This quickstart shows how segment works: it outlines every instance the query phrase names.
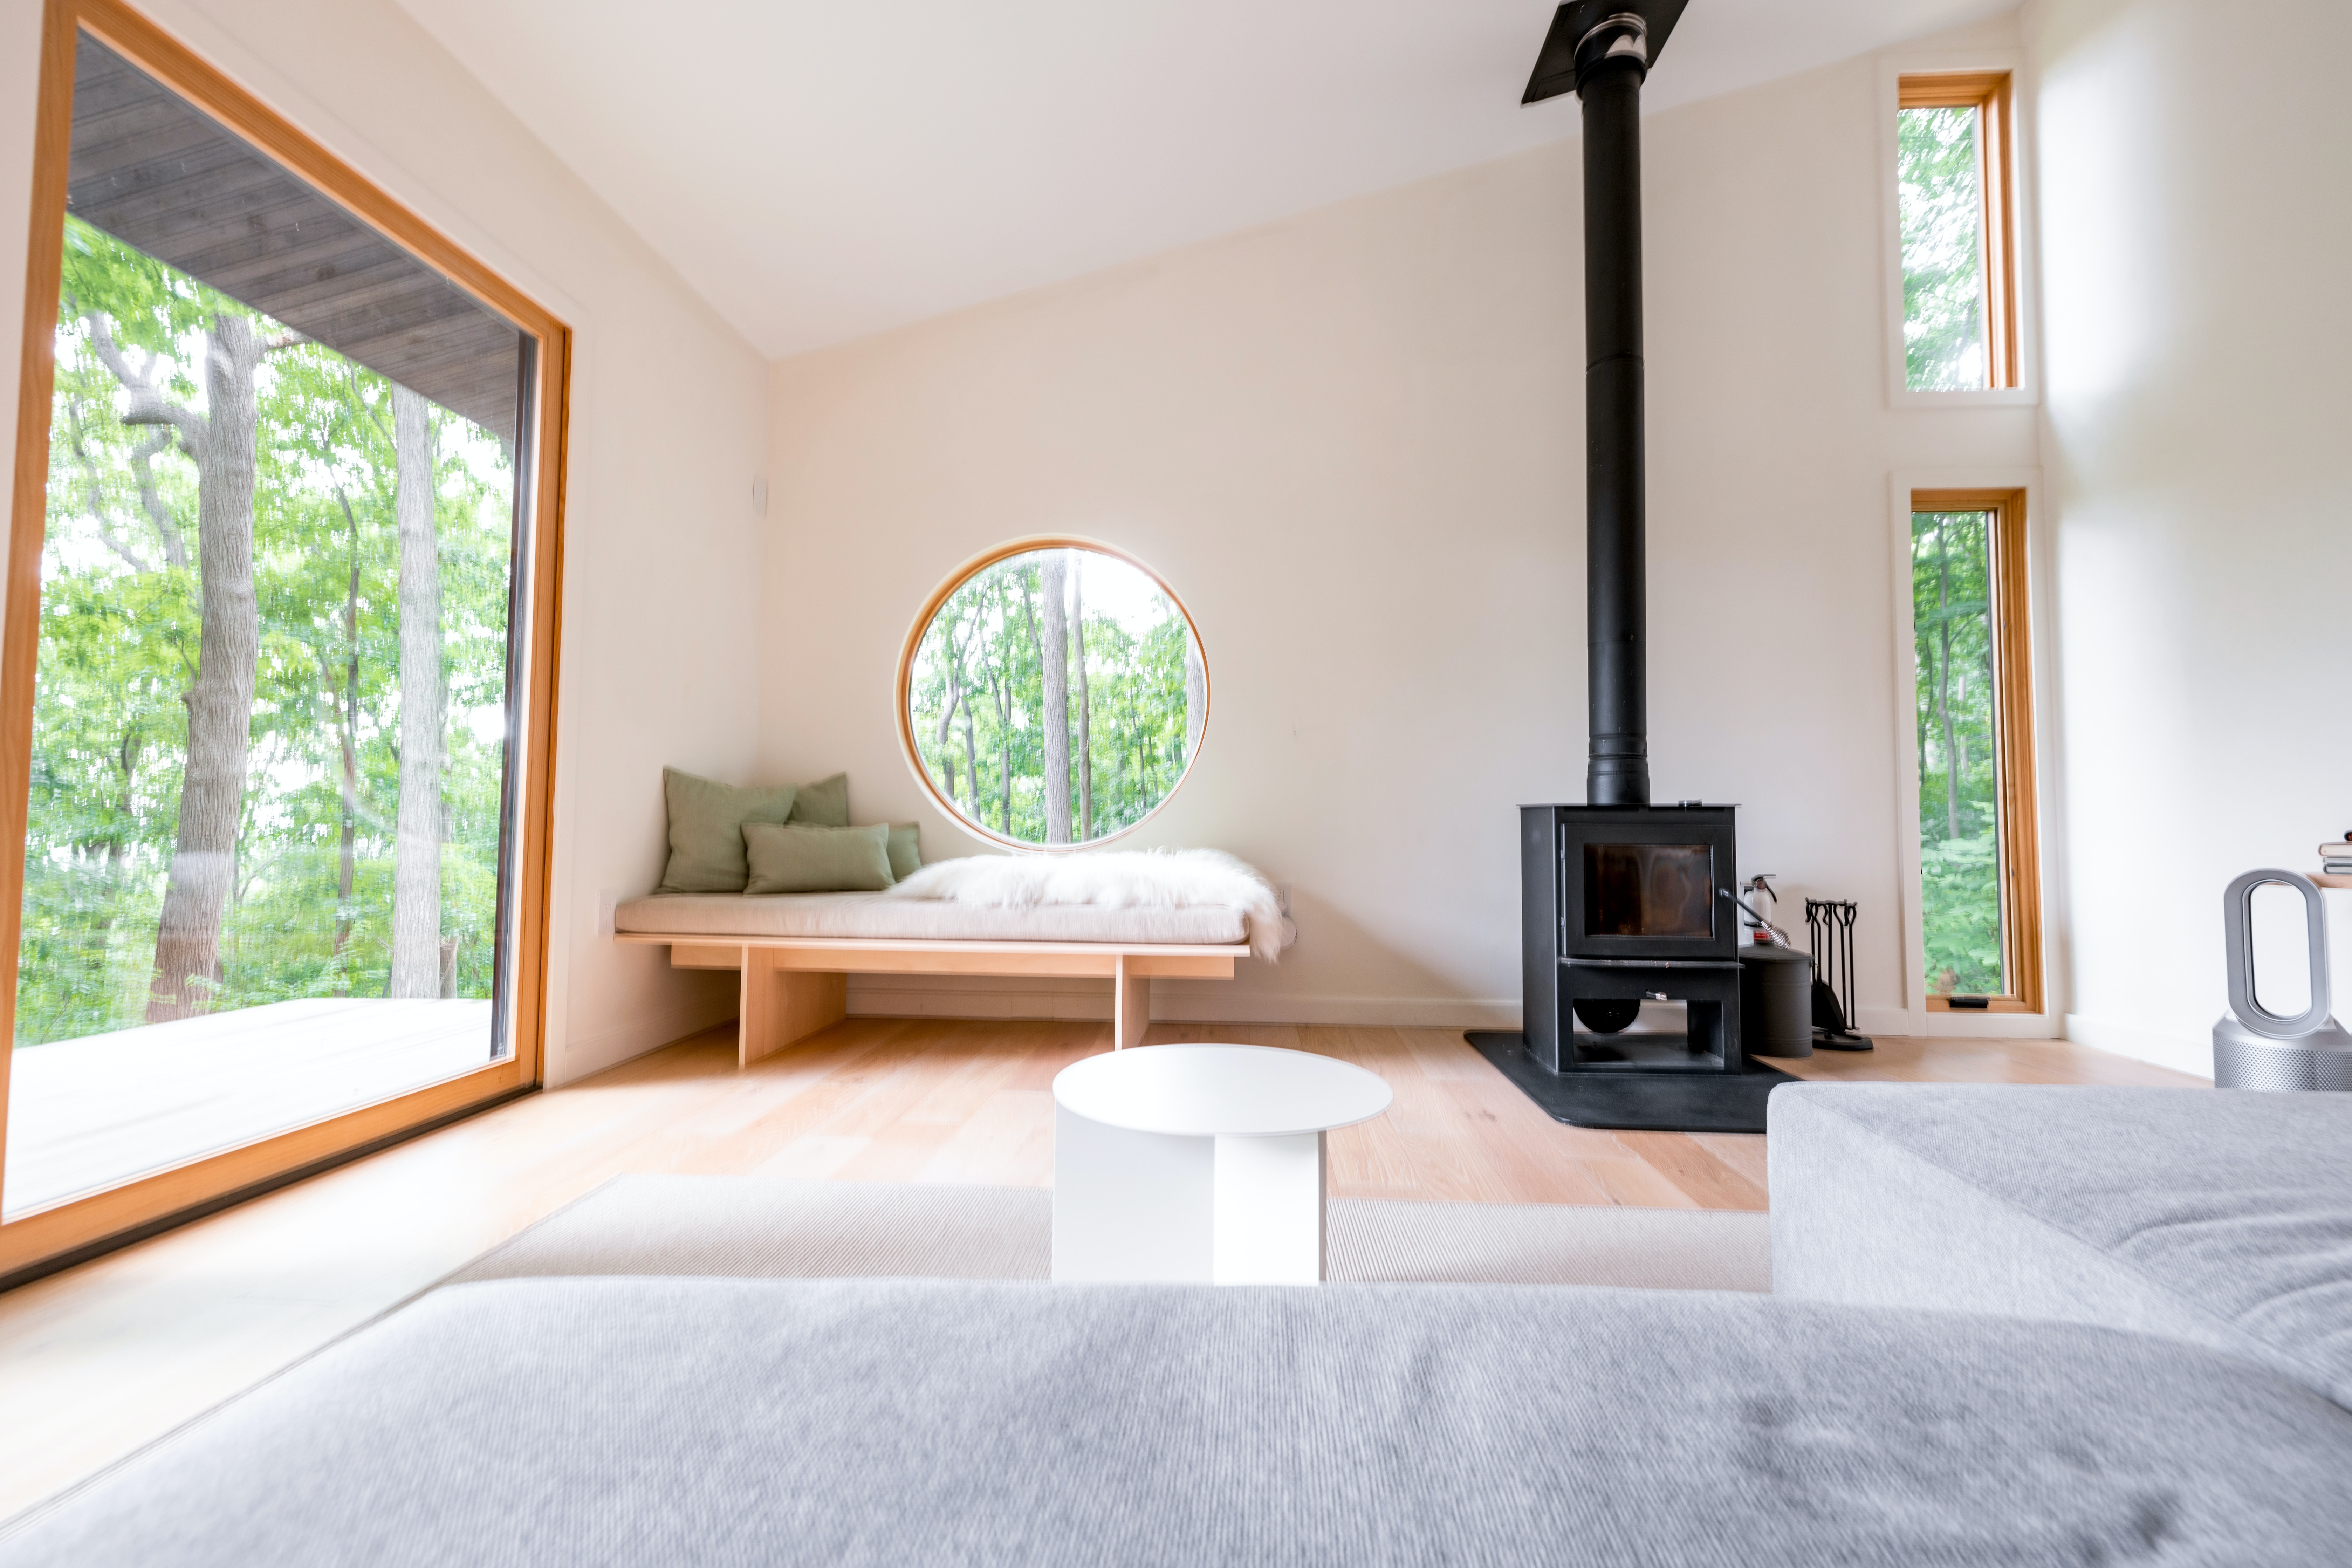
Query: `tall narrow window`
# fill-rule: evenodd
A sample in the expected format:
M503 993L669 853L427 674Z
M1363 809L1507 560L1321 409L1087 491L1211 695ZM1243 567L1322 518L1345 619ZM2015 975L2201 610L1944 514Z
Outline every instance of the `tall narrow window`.
M417 1114L526 1082L536 1063L517 1058L538 1010L517 988L525 847L539 816L520 787L544 731L531 628L541 584L538 434L561 330L515 300L494 303L363 213L367 187L137 19L100 0L80 0L69 52L52 46L43 112L63 131L62 211L36 239L35 290L54 289L53 335L25 384L48 410L47 483L17 486L5 721L26 741L25 773L0 782L24 810L0 1224L453 1083ZM351 1142L398 1123L398 1114L350 1123ZM312 1133L302 1147L314 1159L338 1141Z
M1918 491L1912 496L1911 542L1916 680L1915 711L1926 987L1931 1007L1972 1006L2035 1013L2042 1009L2041 946L2023 494L2020 492Z
M2012 201L2010 174L2011 77L2002 72L1903 77L1898 87L1897 168L1906 386L1914 390L1939 392L2020 385Z

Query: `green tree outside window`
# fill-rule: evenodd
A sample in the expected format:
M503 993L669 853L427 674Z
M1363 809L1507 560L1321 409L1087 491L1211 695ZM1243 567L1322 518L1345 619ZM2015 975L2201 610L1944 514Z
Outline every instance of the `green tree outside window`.
M1912 571L1916 670L1915 710L1927 984L1933 994L1998 994L2005 993L1998 810L2000 768L1997 752L1991 610L1992 513L1916 511L1912 517Z
M491 995L504 773L513 456L501 438L76 219L68 218L59 315L16 1033L18 1047L300 996Z
M1059 845L1097 841L1140 822L1175 789L1196 751L1207 705L1205 672L1186 616L1150 575L1115 555L1080 548L1030 551L993 563L960 584L935 612L918 643L908 681L908 721L925 772L939 794L970 822L1016 844Z

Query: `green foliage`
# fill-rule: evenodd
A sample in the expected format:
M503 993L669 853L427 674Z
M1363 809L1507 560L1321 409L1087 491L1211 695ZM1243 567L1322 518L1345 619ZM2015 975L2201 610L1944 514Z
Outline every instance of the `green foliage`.
M1998 883L1998 852L1995 835L1990 830L1975 837L1922 843L1922 883L1927 973L1933 991L1968 994L1999 994L2002 990L2002 948Z
M154 427L124 424L121 384L97 356L88 313L100 314L133 367L181 405L202 410L204 337L216 313L246 314L270 345L260 370L253 563L262 633L233 904L223 924L221 1010L300 996L383 994L388 973L400 716L397 561L389 382L70 217L58 350L16 1034L20 1046L142 1023L161 903L173 854L187 725L183 696L196 675L200 610L194 463ZM436 410L436 501L448 721L444 770L443 939L456 942L455 995L491 994L502 786L512 467L499 440L455 415ZM343 757L347 731L353 766L352 898L342 900Z
M1905 334L1907 385L1916 389L1952 390L1986 385L1982 213L1977 110L1965 108L1906 109L1898 113L1899 215L1905 299Z
M909 713L924 765L934 783L969 819L1023 843L1045 843L1044 665L1041 651L1042 552L999 562L961 584L938 611L919 644L910 680ZM1101 838L1141 820L1176 786L1189 762L1187 671L1190 627L1180 611L1146 575L1113 558L1071 551L1073 590L1084 611L1085 691L1083 714L1074 620L1067 689L1073 838L1083 837L1080 811L1090 786L1094 838ZM1087 766L1080 768L1081 736Z
M1998 847L1999 781L1990 614L1990 514L1982 512L1915 513L1912 520L1914 616L1917 679L1915 705L1927 984L1934 992L1995 994L2004 991Z
M180 378L165 384L184 394L194 394L195 383L184 374L201 363L175 357L190 335L203 330L215 314L224 311L258 321L262 318L195 279L69 216L65 226L59 327L79 326L79 319L94 313L109 321L119 343L161 357Z

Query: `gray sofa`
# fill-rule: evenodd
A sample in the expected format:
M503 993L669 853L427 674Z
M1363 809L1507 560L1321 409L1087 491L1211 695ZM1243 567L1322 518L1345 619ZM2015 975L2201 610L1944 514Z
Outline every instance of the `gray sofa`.
M0 1564L1506 1563L2344 1563L2352 1561L2352 1416L2338 1400L2351 1205L2342 1105L2189 1090L1952 1090L1783 1087L1772 1099L1775 1296L1495 1286L1328 1286L1312 1289L1054 1286L961 1280L516 1279L448 1287L320 1354L23 1522L0 1543ZM2288 1182L2234 1142L2257 1134L2306 1152ZM2213 1227L2225 1264L2196 1264L2200 1227Z
M1768 1148L1774 1295L1848 1306L1942 1309L2091 1324L2166 1336L2253 1362L2352 1408L2352 1094L2103 1088L1862 1084L1785 1088L1772 1095Z

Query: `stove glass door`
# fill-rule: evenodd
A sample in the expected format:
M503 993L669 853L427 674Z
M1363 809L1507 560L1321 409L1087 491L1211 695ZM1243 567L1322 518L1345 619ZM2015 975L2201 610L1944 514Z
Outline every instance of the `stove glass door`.
M1712 939L1715 902L1711 847L1704 844L1587 843L1583 847L1585 935Z

